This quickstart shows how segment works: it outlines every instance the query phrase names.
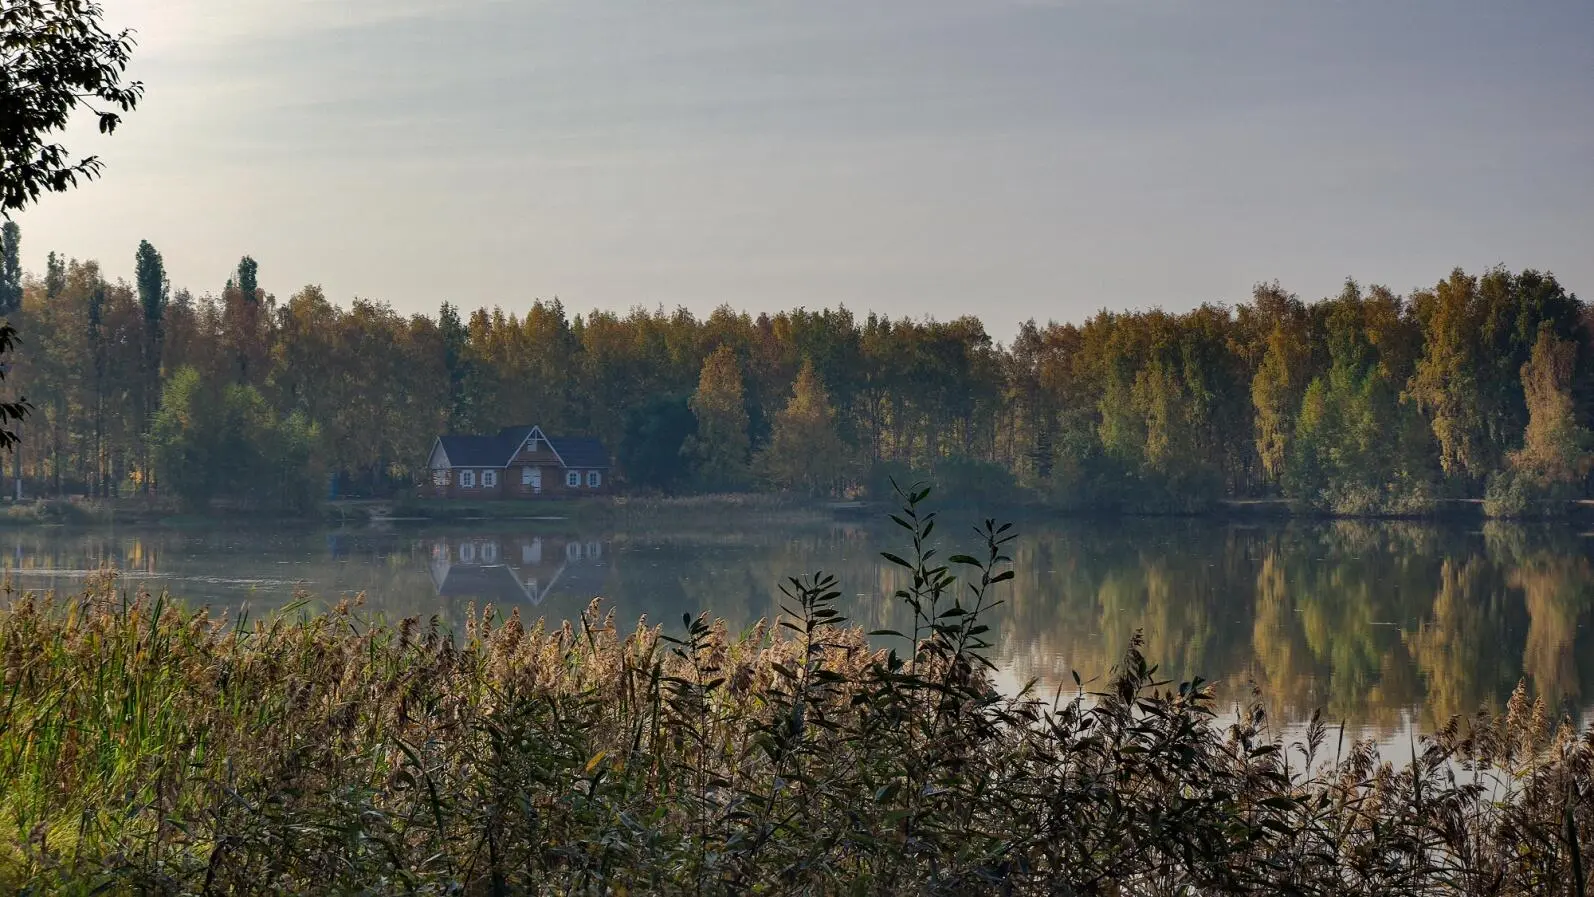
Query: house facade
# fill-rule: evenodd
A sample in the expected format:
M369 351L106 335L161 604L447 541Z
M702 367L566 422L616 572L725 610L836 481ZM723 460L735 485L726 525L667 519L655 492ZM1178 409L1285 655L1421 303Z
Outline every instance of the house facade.
M434 498L477 499L508 498L527 499L609 494L611 465L607 449L597 439L574 437L548 437L536 426L505 428L495 435L440 436L434 443L428 462L430 477L421 494Z

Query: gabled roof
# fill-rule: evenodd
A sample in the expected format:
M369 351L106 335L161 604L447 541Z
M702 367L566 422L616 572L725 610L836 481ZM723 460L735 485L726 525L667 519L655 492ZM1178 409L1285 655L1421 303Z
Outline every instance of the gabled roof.
M607 468L611 466L608 452L600 440L583 437L550 437L543 434L540 428L532 426L505 427L495 435L451 435L439 437L439 442L449 467L506 467L526 440L534 431L548 442L555 454L566 468Z

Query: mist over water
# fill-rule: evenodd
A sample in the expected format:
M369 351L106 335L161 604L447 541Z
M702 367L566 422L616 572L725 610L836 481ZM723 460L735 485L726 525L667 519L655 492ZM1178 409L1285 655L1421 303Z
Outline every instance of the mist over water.
M1591 537L1570 528L1356 521L1225 524L1208 520L1024 522L1013 548L1015 575L992 619L996 661L1009 688L1032 679L1046 692L1103 676L1140 630L1149 656L1173 679L1197 675L1215 681L1224 701L1244 703L1256 692L1281 723L1298 723L1319 707L1354 731L1386 736L1486 707L1498 710L1521 679L1556 708L1579 717L1589 708L1594 665L1587 626L1594 585ZM845 615L865 628L903 627L910 621L890 595L904 583L878 552L903 547L890 524L729 522L585 528L553 521L445 528L33 529L0 533L0 558L13 588L71 592L104 568L115 568L129 594L144 589L255 616L307 594L325 605L364 592L366 613L461 620L472 602L556 622L576 615L600 595L624 625L638 616L679 629L682 615L706 611L726 619L733 631L777 614L783 578L825 571L839 576ZM972 547L972 521L946 514L939 532L945 553Z

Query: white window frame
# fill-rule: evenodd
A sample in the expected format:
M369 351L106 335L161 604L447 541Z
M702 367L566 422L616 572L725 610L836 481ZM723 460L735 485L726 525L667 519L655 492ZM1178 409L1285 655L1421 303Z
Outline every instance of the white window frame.
M587 471L586 483L589 488L596 488L600 486L602 481L601 473L596 470Z
M533 483L533 468L529 466L521 467L521 485L524 487L530 487Z
M497 486L497 471L493 470L484 470L482 473L482 486L485 488L492 488Z
M435 468L432 472L432 484L435 486L446 486L450 485L451 479L451 472L449 468Z
M566 483L568 488L580 488L581 482L580 472L572 470L567 472Z
M460 470L459 484L461 488L475 488L475 471L471 470Z

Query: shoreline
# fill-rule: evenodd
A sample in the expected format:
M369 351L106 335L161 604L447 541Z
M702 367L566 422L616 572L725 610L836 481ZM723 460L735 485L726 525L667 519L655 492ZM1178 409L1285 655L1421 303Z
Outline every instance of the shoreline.
M304 514L265 513L249 509L214 509L208 513L184 512L142 500L39 499L0 503L0 529L133 525L177 529L232 524L250 525L409 526L445 523L472 524L507 523L619 523L663 515L759 515L771 522L861 521L886 519L895 505L882 500L827 500L770 493L726 493L676 496L620 496L605 499L459 502L430 499L352 499L323 503L315 512ZM1301 508L1284 499L1224 499L1204 508L1160 511L1065 507L1035 502L993 502L987 505L952 499L936 502L942 511L954 514L976 513L1013 521L1171 519L1230 521L1371 521L1449 523L1497 520L1536 524L1586 525L1594 522L1594 500L1569 500L1547 513L1509 517L1488 517L1483 499L1441 499L1423 513L1349 514Z
M771 521L814 522L818 520L859 521L887 519L894 504L875 500L824 500L768 493L728 493L679 496L627 496L569 501L524 501L458 502L406 499L360 499L329 502L308 514L265 513L247 509L215 509L208 513L184 512L138 500L40 499L0 504L0 529L133 525L177 529L232 524L413 526L443 523L615 523L666 514L761 515ZM937 503L943 512L958 514L976 513L1014 521L1168 519L1226 521L1388 521L1441 523L1498 521L1582 525L1594 522L1594 500L1569 500L1556 510L1542 514L1491 518L1485 513L1483 499L1441 499L1426 513L1348 514L1301 508L1284 499L1223 499L1206 508L1162 511L1064 507L1035 502L994 502L988 505L945 499Z

